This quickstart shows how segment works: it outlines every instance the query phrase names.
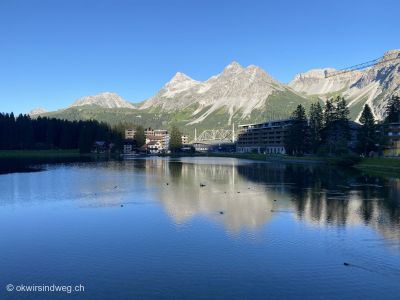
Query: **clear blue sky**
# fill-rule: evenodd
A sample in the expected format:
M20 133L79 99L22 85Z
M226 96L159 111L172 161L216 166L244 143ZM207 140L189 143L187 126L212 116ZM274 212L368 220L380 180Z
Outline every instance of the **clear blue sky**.
M332 67L338 69L378 58L388 50L400 48L399 19L400 1L241 1L143 1L27 0L0 0L0 112L25 113L40 106L52 111L70 105L75 99L104 92L115 92L129 102L140 102L152 96L179 71L194 79L203 81L219 73L230 63L235 61L246 67L253 64L262 68L278 80L285 83L290 82L295 74L318 68Z

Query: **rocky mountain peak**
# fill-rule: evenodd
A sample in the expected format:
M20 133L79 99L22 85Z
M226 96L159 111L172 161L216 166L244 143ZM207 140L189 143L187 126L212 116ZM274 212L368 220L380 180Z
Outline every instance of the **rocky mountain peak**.
M171 79L170 83L175 82L175 83L187 81L196 81L194 80L188 76L180 72L177 72L175 76Z
M31 116L34 115L44 113L49 112L49 111L41 107L39 107L35 109L28 112L27 114Z
M105 108L136 108L133 104L128 102L119 96L115 93L111 92L104 92L106 93L101 93L97 95L90 96L81 98L82 99L77 99L69 106L67 108L78 106L89 105L96 105Z
M235 72L240 71L244 69L240 64L236 62L233 62L231 63L225 68L223 72L227 71L231 72Z
M325 78L325 75L326 73L335 71L335 69L331 68L327 68L323 69L315 69L308 71L304 73L298 74L295 75L293 81L298 80L300 80L308 78Z
M400 58L400 49L396 49L398 50L390 50L385 53L380 61L380 62L383 61L393 58L396 58L396 56L399 60Z

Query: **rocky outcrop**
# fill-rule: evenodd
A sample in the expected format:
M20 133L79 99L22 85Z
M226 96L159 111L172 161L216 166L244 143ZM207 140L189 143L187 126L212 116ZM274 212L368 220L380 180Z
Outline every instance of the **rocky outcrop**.
M89 105L91 106L96 105L105 108L135 108L135 105L126 101L115 93L111 92L107 92L105 93L101 93L97 95L90 96L81 98L82 99L77 99L69 106L65 108L68 108L78 106Z
M326 68L324 69L319 69L311 70L305 73L300 74L296 74L293 81L289 82L288 86L298 92L304 92L308 95L321 95L332 92L338 91L342 89L346 88L358 80L361 76L362 72L358 71L355 71L327 78L325 78L325 73L330 73L336 70L332 68Z
M35 109L28 112L27 114L31 116L38 114L49 112L49 111L43 108L39 107Z
M359 116L364 106L367 102L374 112L376 118L381 119L385 116L385 108L391 96L400 94L400 50L392 50L385 53L378 63L373 66L362 71L354 71L331 77L325 78L325 72L331 72L335 69L328 68L326 69L312 70L303 74L295 75L294 79L287 85L298 92L304 92L308 95L320 95L322 99L326 99L326 94L336 92L340 92L348 101L350 109L356 111ZM398 58L393 60L392 58Z

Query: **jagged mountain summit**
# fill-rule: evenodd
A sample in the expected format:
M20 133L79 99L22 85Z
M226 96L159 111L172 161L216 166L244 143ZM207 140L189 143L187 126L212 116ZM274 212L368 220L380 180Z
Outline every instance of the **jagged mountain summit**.
M43 113L49 112L49 111L41 107L39 107L37 108L32 110L27 113L27 114L31 116Z
M354 71L336 76L325 78L325 71L332 71L335 69L321 69L309 71L303 74L295 75L294 79L287 85L296 91L308 95L318 95L321 99L325 100L334 94L344 96L348 101L349 107L354 119L358 119L365 104L369 104L373 111L376 118L381 119L384 117L387 103L391 96L400 94L400 50L391 50L386 52L380 61L375 65L362 71ZM385 61L390 57L398 57L395 60Z
M119 96L115 93L111 92L107 92L105 93L101 93L97 95L90 96L81 98L82 99L76 99L72 104L65 108L72 108L70 107L89 105L91 106L96 105L105 108L130 108L132 109L136 107L133 104L128 102Z
M150 108L150 111L172 111L188 109L191 112L188 124L193 124L201 122L205 120L211 115L216 113L228 115L228 124L230 124L234 116L239 119L249 119L254 112L269 109L274 110L277 104L273 100L268 98L275 92L282 96L280 106L288 106L288 112L296 105L291 105L292 103L309 102L309 100L301 97L287 85L283 84L276 80L261 68L253 65L243 68L240 64L233 62L226 67L221 74L212 77L204 82L195 80L179 72L153 97L141 103L138 109L146 109ZM296 101L289 101L295 99Z
M313 101L318 101L322 102L339 95L345 97L349 104L351 120L357 120L366 102L370 105L377 119L384 117L387 102L392 95L399 95L400 89L400 57L396 60L384 62L362 71L354 71L336 76L325 78L325 72L333 72L331 68L312 70L302 74L296 75L291 83L285 84L278 81L261 68L253 65L244 68L236 62L229 64L219 75L213 76L205 81L197 81L184 74L179 72L152 97L140 103L131 104L114 93L105 93L76 100L73 104L66 108L53 112L49 112L41 115L72 120L96 119L114 124L120 121L127 121L157 128L169 128L173 123L183 130L192 134L196 131L210 129L229 128L234 124L246 124L281 119L289 117L291 112L300 104L308 108ZM387 57L400 54L400 50L391 50L386 53L381 61L385 61Z

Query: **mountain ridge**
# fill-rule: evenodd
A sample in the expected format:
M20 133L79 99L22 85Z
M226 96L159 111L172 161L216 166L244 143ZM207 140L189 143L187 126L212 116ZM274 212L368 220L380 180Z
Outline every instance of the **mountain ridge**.
M141 102L133 104L128 102L114 93L104 93L75 100L73 104L56 112L46 113L41 115L60 117L72 119L96 118L114 123L120 121L130 121L149 126L156 126L167 128L175 124L189 131L204 129L230 128L231 124L260 122L289 117L291 112L300 104L308 108L312 102L318 101L322 104L328 99L344 96L348 102L352 120L357 120L365 104L369 103L377 119L384 117L386 103L392 94L398 94L400 87L400 54L398 60L379 64L361 71L353 71L325 79L325 72L333 72L333 68L316 69L300 74L296 74L291 82L285 84L278 81L263 69L254 65L250 65L245 68L236 62L229 63L220 74L212 76L205 81L198 81L178 71L153 97ZM400 52L399 50L392 50L385 53L382 60L389 56Z

